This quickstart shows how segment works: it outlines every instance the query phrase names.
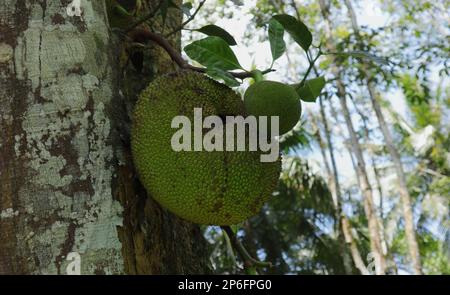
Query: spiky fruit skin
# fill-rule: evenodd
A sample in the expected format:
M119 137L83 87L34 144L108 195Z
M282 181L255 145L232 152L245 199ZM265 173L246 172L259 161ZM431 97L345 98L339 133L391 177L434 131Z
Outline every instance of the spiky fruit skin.
M187 116L193 123L194 108L203 108L203 118L210 115L245 115L243 102L237 94L229 88L198 73L184 71L159 77L142 92L135 108L132 131L132 154L141 181L152 197L171 212L185 219L199 224L218 225L229 225L241 222L258 213L263 205L271 195L277 184L281 168L280 158L276 162L260 163L260 152L204 151L185 151L175 152L171 146L171 137L178 129L171 129L172 118L179 115Z
M296 125L300 118L301 112L301 104L298 95L293 87L285 84L273 81L260 81L251 85L246 91L244 97L244 102L247 113L256 117L263 116L279 116L279 135L283 134L291 130Z

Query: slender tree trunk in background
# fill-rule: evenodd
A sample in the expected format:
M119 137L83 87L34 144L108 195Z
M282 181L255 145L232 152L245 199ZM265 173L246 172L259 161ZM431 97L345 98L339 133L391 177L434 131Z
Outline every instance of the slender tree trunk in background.
M341 75L336 64L332 68L333 73L337 79L337 85L338 91L337 95L341 106L350 137L352 150L357 160L356 167L360 185L364 200L364 207L367 217L371 248L372 251L375 256L377 274L385 274L386 270L386 262L383 254L379 229L372 192L367 173L365 162L358 138L355 132L346 100L346 89L341 79ZM319 0L321 11L326 23L326 33L328 40L326 44L327 47L330 52L337 52L334 44L330 41L332 37L331 32L331 24L328 3L323 0Z
M389 266L392 268L388 269L393 273L397 273L397 267L392 257L389 253L388 248L388 244L386 240L386 234L383 219L383 202L384 196L382 187L381 182L379 170L376 163L374 155L369 151L369 155L371 163L371 167L373 171L373 177L375 181L377 191L379 195L380 202L379 206L379 210L377 210L379 213L378 219L380 228L380 237L382 242L383 252L389 259ZM367 117L359 108L357 104L353 101L354 108L360 117L363 125L363 129L365 137L369 144L370 136L370 131L368 126Z
M372 189L368 177L364 158L363 157L362 149L360 145L355 131L353 125L347 105L345 97L345 89L341 81L337 82L339 90L338 96L346 123L350 136L350 142L352 153L356 158L355 166L359 185L363 195L364 208L368 221L368 227L372 252L377 255L378 262L376 270L376 274L385 274L386 266L385 258L383 252L378 220L373 199Z
M399 193L401 198L402 204L403 215L405 223L405 232L410 256L415 274L422 274L420 256L415 230L413 212L410 195L407 186L406 178L401 160L400 155L396 147L390 131L384 118L378 99L379 96L372 81L372 75L368 68L368 64L363 64L363 71L367 85L370 99L378 121L389 153L392 159L397 176L399 188ZM344 0L346 6L350 17L353 29L359 40L360 41L359 27L355 13L350 0Z
M66 15L66 9L71 0L56 1L2 0L0 6L0 259L0 274L64 274L69 263L66 259L69 253L76 252L80 255L81 274L140 273L208 273L206 246L198 227L180 220L159 207L144 191L136 178L130 156L126 131L129 127L129 118L120 117L126 105L131 105L137 93L125 99L118 95L119 70L116 61L118 57L108 26L104 1L82 1L82 17ZM164 73L163 55L152 52L155 67ZM167 20L180 24L181 14L170 14Z
M342 207L341 202L342 198L337 167L334 152L334 146L332 141L330 129L326 117L325 113L325 108L322 97L319 98L321 120L323 123L324 127L326 142L332 166L332 172L330 169L327 162L326 162L327 172L329 174L329 178L333 181L332 188L334 191L335 197L338 203L337 208L339 208L339 215L340 229L342 232L345 242L350 250L351 255L356 268L360 271L361 274L366 275L370 274L366 267L362 258L360 252L354 239L352 233L351 226L348 220L346 215L342 211ZM324 161L326 161L326 156L323 154Z
M351 251L352 256L355 266L360 272L363 275L370 275L370 273L367 268L361 256L360 252L356 243L353 237L352 230L350 223L347 217L346 216L342 216L341 221L343 231L346 243L348 244Z
M349 275L353 273L353 269L351 263L351 258L349 255L349 250L351 250L347 248L346 240L343 233L341 223L341 218L342 214L340 201L338 199L338 194L336 194L336 184L332 176L330 166L325 152L326 148L325 142L323 141L319 126L316 119L312 113L307 116L311 118L311 122L315 127L316 131L316 135L323 161L325 165L325 170L327 174L327 179L328 187L331 192L331 196L333 200L333 206L336 212L334 217L336 222L335 229L339 246L339 252L342 257L342 261L344 265L345 273Z
M385 237L385 233L383 219L383 207L382 205L384 196L381 184L380 176L379 175L379 171L373 154L370 150L370 132L367 120L367 116L360 110L358 106L354 100L352 100L354 108L360 117L362 122L362 126L365 138L367 142L369 158L371 163L370 167L372 168L373 172L373 177L376 186L375 189L378 193L380 201L379 207L377 211L379 213L377 217L379 222L380 230L380 237L382 242L383 252L387 257L388 253L388 246Z
M352 235L347 235L352 231L345 231L343 222L346 218L342 211L341 200L341 191L339 183L337 170L332 143L327 121L325 117L323 101L322 100L322 95L319 99L320 103L321 119L324 125L331 161L333 169L333 174L329 166L325 151L325 144L322 139L320 134L320 130L318 128L318 139L321 150L322 157L325 164L326 171L328 176L328 182L332 192L333 202L337 214L336 218L337 224L338 240L340 241L340 245L345 245L348 247L343 247L340 249L343 254L343 261L346 273L347 274L353 273L353 270L350 264L350 259L348 251L350 251L352 258L357 269L360 270L361 274L370 274L365 266ZM290 3L291 7L295 10L297 19L301 20L301 16L295 0L291 0ZM314 71L317 76L320 76L315 66L313 66Z
M393 259L389 253L388 244L386 240L386 233L384 223L384 207L383 205L384 195L381 182L379 170L373 156L371 156L371 165L373 169L374 177L377 188L376 188L378 192L380 201L379 204L379 220L381 235L382 242L384 254L389 257L392 261L391 260L393 266L394 264Z
M321 120L324 127L326 142L331 163L332 171L328 168L328 171L333 180L333 188L337 205L337 209L338 207L340 213L342 212L341 199L342 201L341 190L339 180L339 176L338 174L336 161L334 153L334 146L332 141L331 134L327 119L325 110L325 106L323 102L323 97L320 97L319 100Z
M385 238L385 233L383 224L381 218L378 218L379 222L380 230L380 237L383 246L383 250L387 249L387 244ZM357 170L355 160L353 159L352 152L351 148L349 144L345 144L347 150L351 160L354 169L357 174ZM351 226L346 216L343 222L347 222L343 226L343 230L351 234ZM336 122L338 122L338 116L336 111L330 100L330 107L332 116L335 118ZM397 267L392 258L390 266L393 267L389 270L395 274L397 273ZM339 124L337 124L339 136L345 138L343 131L339 128ZM355 264L358 259L359 250L355 255L352 254L354 258ZM347 235L346 238L353 239L353 235L351 236ZM356 242L355 246L351 248L358 250ZM368 269L364 265L364 268L359 268L365 270ZM357 178L359 187L360 186L359 179ZM380 182L376 179L378 184ZM361 263L358 264L361 265Z
M344 217L342 212L340 209L340 203L337 197L341 194L336 191L336 184L333 177L331 170L329 166L328 161L326 154L326 145L321 136L319 127L316 121L314 116L310 113L312 124L316 126L317 131L316 132L317 141L319 142L320 149L323 161L327 175L328 185L330 189L332 196L334 205L336 212L335 221L336 219L336 231L338 236L339 246L339 250L342 254L343 262L346 274L353 274L353 269L351 265L351 260L353 257L354 265L358 268L357 264L353 255L354 254L351 248L352 244L347 241L352 240L352 237L347 238L346 234L342 226L342 221ZM352 257L349 256L349 251L352 255ZM360 254L358 258L361 258Z
M357 160L354 159L353 153L352 142L348 143L344 143L352 163L352 167L356 174L356 179L359 187L362 188L361 179L359 176ZM377 212L376 207L374 202L373 207L375 218L379 227L380 227L379 234L379 238L382 246L385 241L384 237L383 232L381 229L382 225ZM342 221L343 222L343 228L347 233L351 233L351 226L347 219ZM338 116L336 111L330 101L331 112L336 121L338 121ZM340 137L345 138L344 132L338 127ZM354 238L348 235L346 237L347 241ZM386 254L385 253L383 246L381 248L382 254ZM359 257L355 256L356 260L354 260L355 264ZM366 200L364 200L364 206L368 205L367 204ZM367 270L366 266L364 270Z

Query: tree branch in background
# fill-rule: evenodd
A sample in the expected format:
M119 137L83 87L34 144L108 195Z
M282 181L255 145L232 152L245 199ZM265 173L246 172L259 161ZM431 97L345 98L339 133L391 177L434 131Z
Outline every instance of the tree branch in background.
M174 34L180 31L189 23L193 20L200 10L204 4L205 4L206 0L202 0L199 5L193 14L184 22L178 27L171 32L165 35L166 38L169 37Z
M262 262L252 258L245 248L237 238L230 226L221 226L221 229L226 233L230 240L233 246L244 263L245 268L268 267L272 267L272 264L269 262Z

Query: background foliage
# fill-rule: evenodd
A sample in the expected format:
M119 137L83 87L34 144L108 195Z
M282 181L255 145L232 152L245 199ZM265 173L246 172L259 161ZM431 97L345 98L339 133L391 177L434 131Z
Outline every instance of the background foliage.
M341 79L346 86L351 115L363 150L369 176L375 196L377 217L381 226L386 256L389 262L389 273L412 273L394 169L369 100L363 68L368 65L371 77L381 95L378 99L393 136L407 175L407 184L412 200L413 214L424 274L450 274L449 240L450 158L449 116L450 94L448 70L450 42L448 22L450 7L447 1L373 0L353 1L358 21L363 22L357 35L352 28L347 9L342 1L328 1L333 24L331 31L338 54L334 58L338 61ZM352 235L365 264L370 268L370 246L361 193L354 171L354 157L349 151L348 134L337 101L336 77L329 73L334 61L321 45L327 41L324 31L324 20L317 1L300 0L212 1L207 2L189 27L195 28L210 23L220 22L219 26L229 31L245 23L246 28L241 36L233 36L238 45L234 50L239 58L243 47L250 52L246 62L253 64L261 59L256 52L265 46L271 49L272 55L267 54L267 64L274 63L275 72L267 76L286 83L297 83L308 70L308 59L301 47L317 52L319 45L324 52L318 60L315 74L325 76L327 83L321 97L321 111L318 102L305 104L302 120L295 130L283 138L284 166L278 188L272 199L260 214L235 228L238 235L252 256L272 262L275 266L261 271L265 273L329 274L360 273L354 266L346 270L339 224L339 216L333 203L331 182L326 166L330 167L326 129L328 127L337 160L342 212L348 219L352 227ZM242 273L242 265L235 263L235 255L226 236L216 227L207 227L204 232L212 248L211 260L217 273ZM311 48L294 34L287 35L290 19L276 18L278 24L273 22L272 16L282 13L301 18L312 33L313 40ZM185 43L198 39L198 32L184 31ZM286 31L280 40L280 29L279 24L283 24ZM246 80L240 90L251 82ZM286 49L285 58L279 53Z

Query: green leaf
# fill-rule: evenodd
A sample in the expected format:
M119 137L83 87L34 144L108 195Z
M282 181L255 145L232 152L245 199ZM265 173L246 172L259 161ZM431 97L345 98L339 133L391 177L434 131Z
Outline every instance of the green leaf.
M286 49L286 45L284 39L283 40L284 34L284 29L282 25L276 20L275 19L271 19L269 23L269 39L271 50L273 61L274 62L280 57L282 56Z
M303 86L297 85L296 90L300 97L300 99L306 102L315 102L317 98L321 93L326 83L324 77L317 77L319 78L311 79L306 81Z
M273 18L279 22L284 28L292 37L296 43L298 43L306 52L312 44L312 35L308 28L304 23L289 15L286 14L274 15Z
M219 37L212 36L194 42L186 46L184 50L189 57L194 60L198 62L204 66L208 68L217 68L226 71L237 69L242 69L234 53L229 46L223 39Z
M212 68L208 68L206 74L212 78L216 80L222 80L227 86L232 87L236 87L240 86L240 83L236 80L234 76L232 76L229 72L221 70L222 69Z
M228 45L232 46L237 45L237 44L233 36L223 29L215 25L207 25L203 27L195 30L205 34L209 36L214 36L219 37L226 41Z

